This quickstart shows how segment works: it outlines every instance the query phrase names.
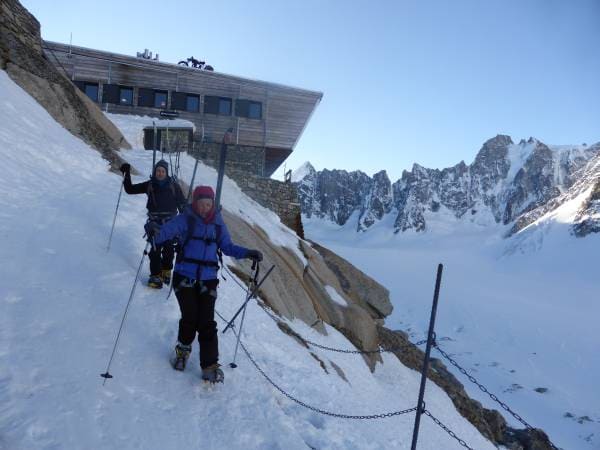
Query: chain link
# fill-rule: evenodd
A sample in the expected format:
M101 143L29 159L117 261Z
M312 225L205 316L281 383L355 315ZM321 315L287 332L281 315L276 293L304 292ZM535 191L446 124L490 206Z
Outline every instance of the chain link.
M408 342L398 347L381 348L374 350L355 350L341 349L325 346L311 341L302 337L303 341L312 346L325 350L339 353L350 354L378 354L382 353L399 351L404 350L411 345L419 346L428 341L427 340L414 343Z
M421 345L427 342L427 339L419 341L413 344L409 342L398 347L384 348L379 348L375 350L357 350L341 349L325 346L306 339L298 334L299 337L306 343L314 347L329 351L346 354L378 354L405 350L410 344L417 346ZM240 283L226 265L223 265L224 270L230 275L233 280L241 289L245 290L248 288ZM270 316L272 320L277 322L281 320L268 311L264 310L266 314Z
M308 404L296 398L287 392L273 381L258 364L241 341L240 342L240 346L250 361L263 377L277 390L287 398L303 407L323 415L340 418L347 419L365 420L387 418L414 412L417 408L415 407L404 410L370 415L351 415L332 412L321 409ZM220 319L226 322L226 320L218 311L214 311ZM234 327L232 330L237 337L237 332Z
M475 450L467 444L464 440L460 438L451 430L446 426L438 419L434 416L427 410L426 409L422 412L431 418L434 422L435 423L453 438L457 441L458 441L461 446L470 450Z
M256 362L245 347L240 341L240 345L248 358L255 367L268 382L277 390L286 397L299 405L318 413L334 417L349 419L357 419L361 420L385 418L405 414L416 411L417 407L412 408L400 411L371 415L351 415L334 413L317 408L297 399L277 385L262 369ZM503 402L463 368L447 353L438 346L437 341L434 340L433 347L448 361L455 367L482 391L529 430L535 430L535 428L528 423L517 413L512 410L507 404ZM349 354L374 354L404 350L410 345L419 346L425 344L429 340L425 339L413 343L409 342L398 347L388 348L380 348L376 350L356 350L340 349L322 345L311 341L298 335L307 344L321 349L338 353ZM461 439L452 431L431 414L428 410L423 410L424 414L428 415L432 420L465 448L473 450L465 441ZM248 288L239 283L233 273L224 265L225 269L231 276L235 283L244 290ZM276 322L281 320L263 308L264 311ZM559 450L553 443L547 440L552 449ZM224 321L227 322L217 311L214 312ZM237 333L234 328L233 331L237 337Z
M434 346L439 353L454 366L483 392L487 394L490 398L500 405L503 409L513 416L517 420L526 427L527 430L534 430L535 428L525 421L520 415L515 412L505 403L500 400L496 395L492 393L474 377L463 368L451 357L445 351L440 348L436 342ZM553 443L548 440L550 447L555 450L560 450Z

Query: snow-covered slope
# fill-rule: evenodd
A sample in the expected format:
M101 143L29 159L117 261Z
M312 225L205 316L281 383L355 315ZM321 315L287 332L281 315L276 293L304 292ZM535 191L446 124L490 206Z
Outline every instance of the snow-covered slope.
M167 449L171 448L240 449L371 449L410 448L413 414L377 420L355 421L322 416L289 401L270 386L243 354L238 359L239 369L225 368L226 384L209 389L199 382L199 368L193 363L185 373L174 372L166 361L176 338L178 308L174 299L166 300L166 293L138 286L111 371L115 378L103 385L99 374L104 371L143 249L144 201L139 197L123 195L110 253L105 250L121 178L107 170L107 164L99 155L58 125L39 105L0 71L0 147L2 155L0 210L1 247L0 286L0 450L59 449ZM371 414L405 409L415 406L419 375L403 366L388 353L373 374L359 357L310 349L326 367L328 374L310 352L280 330L260 306L250 304L242 339L258 364L284 389L314 406L347 414ZM223 203L250 222L259 223L275 242L297 251L297 238L283 227L275 215L259 207L227 179L223 192ZM426 394L427 407L475 449L490 449L494 447L457 413L448 397L430 382ZM459 444L425 417L418 448L435 450L460 448ZM229 278L220 284L217 310L229 318L242 302L243 291ZM349 348L349 342L333 328L325 338L298 321L288 323L299 334L333 347ZM152 154L141 149L122 153L142 172L149 172ZM233 334L221 335L221 359L224 364L232 359L235 342ZM215 171L202 165L197 180L204 183L214 182ZM183 157L182 178L189 180L193 160ZM347 382L337 375L336 366L344 372ZM142 279L147 278L147 264L143 264Z

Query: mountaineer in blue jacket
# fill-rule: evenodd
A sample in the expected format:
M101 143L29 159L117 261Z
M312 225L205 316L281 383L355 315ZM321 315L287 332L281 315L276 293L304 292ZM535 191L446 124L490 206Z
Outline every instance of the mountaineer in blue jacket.
M173 275L173 286L181 311L178 339L171 362L175 370L184 370L191 350L192 343L197 333L200 350L200 362L203 379L210 382L223 382L224 376L218 362L218 348L217 327L214 318L214 311L217 294L219 260L218 253L219 248L226 255L239 259L246 258L261 261L262 256L261 252L236 245L232 242L229 232L219 212L215 210L213 189L209 186L199 186L194 190L192 204L184 212L162 225L151 221L145 226L149 237L158 245L177 237L180 244Z

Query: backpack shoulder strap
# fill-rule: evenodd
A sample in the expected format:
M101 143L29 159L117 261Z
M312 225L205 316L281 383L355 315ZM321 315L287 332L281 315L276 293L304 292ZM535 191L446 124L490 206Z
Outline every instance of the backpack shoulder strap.
M194 216L192 214L188 214L186 215L187 225L187 231L185 240L182 245L182 247L185 247L192 237L195 229L196 224L196 220Z

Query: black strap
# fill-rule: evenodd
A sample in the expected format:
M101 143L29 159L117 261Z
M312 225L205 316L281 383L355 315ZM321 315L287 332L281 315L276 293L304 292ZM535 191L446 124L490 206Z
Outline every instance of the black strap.
M219 241L215 238L211 238L195 236L193 236L188 239L189 240L200 240L205 242L209 244L213 243L217 243Z
M186 262L195 264L199 266L215 267L219 267L218 261L202 260L192 258L184 257L183 259L182 257L182 262Z

